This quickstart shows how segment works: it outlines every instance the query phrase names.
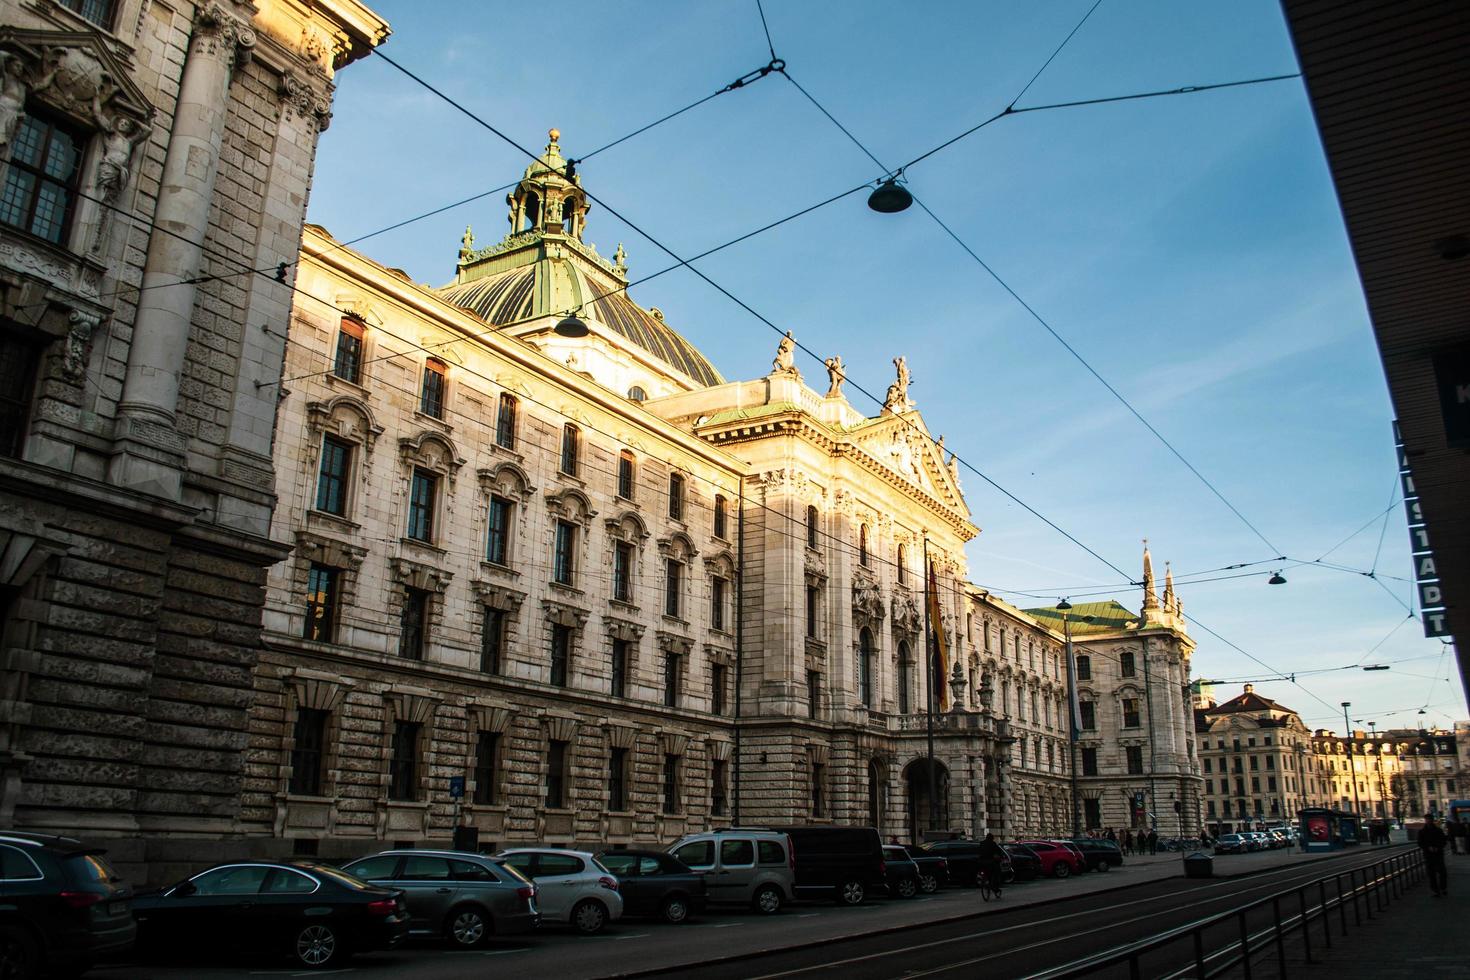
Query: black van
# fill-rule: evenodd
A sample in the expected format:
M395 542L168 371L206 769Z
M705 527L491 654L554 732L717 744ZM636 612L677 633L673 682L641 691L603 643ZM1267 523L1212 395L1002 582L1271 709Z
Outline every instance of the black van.
M887 883L881 836L875 827L821 825L775 826L773 830L787 834L792 844L795 873L795 897L811 899L832 897L841 905L859 905L868 894L880 894L886 889Z

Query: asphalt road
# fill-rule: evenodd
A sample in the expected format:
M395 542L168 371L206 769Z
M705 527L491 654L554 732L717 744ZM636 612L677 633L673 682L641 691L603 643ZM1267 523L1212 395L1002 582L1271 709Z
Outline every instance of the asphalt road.
M240 980L252 976L350 976L350 980L446 980L504 973L561 980L637 975L721 978L842 976L844 980L909 976L1019 976L1159 931L1182 920L1199 918L1282 887L1286 881L1312 878L1384 853L1377 851L1332 858L1275 852L1216 859L1220 872L1260 871L1248 877L1196 882L1180 878L1179 855L1132 859L1123 868L1062 881L1039 881L1012 886L1000 903L982 904L974 889L957 889L911 900L877 901L852 909L812 903L793 906L776 918L739 910L712 913L679 927L628 918L598 937L579 937L552 927L525 939L492 940L485 950L459 953L435 941L417 940L399 951L360 956L336 970L307 971L280 959L188 964L123 963L102 965L91 975L101 980ZM742 958L727 963L709 962L733 956Z

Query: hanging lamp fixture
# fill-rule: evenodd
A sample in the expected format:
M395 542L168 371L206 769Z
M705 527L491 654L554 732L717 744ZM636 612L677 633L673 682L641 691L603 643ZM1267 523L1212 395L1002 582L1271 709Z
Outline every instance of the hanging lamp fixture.
M590 332L588 325L582 319L577 316L576 312L572 312L557 323L553 329L557 335L569 338L582 338L588 336Z
M1271 576L1268 580L1268 585L1280 585L1288 583L1286 579L1279 570L1273 572Z
M883 214L898 213L906 210L913 205L913 196L906 188L897 182L901 174L896 174L881 182L877 188L871 193L867 203L870 209Z

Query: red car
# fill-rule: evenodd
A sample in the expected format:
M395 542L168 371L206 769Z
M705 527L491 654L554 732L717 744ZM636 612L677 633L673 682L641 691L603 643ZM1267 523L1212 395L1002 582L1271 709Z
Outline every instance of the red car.
M1019 841L1034 852L1041 863L1041 875L1065 878L1074 872L1079 873L1086 870L1086 862L1079 851L1069 845L1052 841L1030 840Z

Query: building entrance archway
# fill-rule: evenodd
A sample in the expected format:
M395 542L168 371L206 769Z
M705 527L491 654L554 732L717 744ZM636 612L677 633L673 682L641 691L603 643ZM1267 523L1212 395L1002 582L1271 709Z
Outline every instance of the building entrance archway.
M915 842L923 842L926 833L933 831L948 831L950 827L949 815L950 779L948 769L938 760L934 761L934 783L937 800L937 808L931 806L929 767L929 759L917 759L907 765L904 771L908 805L907 820L910 839Z

